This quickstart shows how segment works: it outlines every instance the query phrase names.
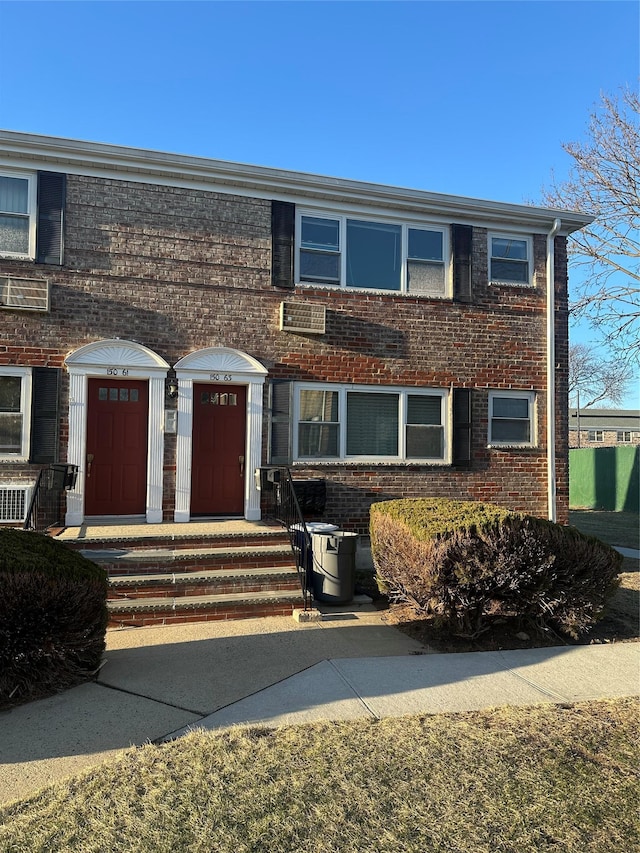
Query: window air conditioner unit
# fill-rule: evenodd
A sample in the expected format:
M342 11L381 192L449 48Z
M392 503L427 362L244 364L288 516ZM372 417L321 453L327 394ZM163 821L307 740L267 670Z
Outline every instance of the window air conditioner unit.
M0 523L20 523L24 522L29 505L31 494L31 486L0 485Z
M301 332L315 334L325 334L326 310L324 305L309 303L298 303L283 301L280 307L280 331Z
M49 311L49 284L46 280L23 278L11 276L0 276L0 307L45 311Z

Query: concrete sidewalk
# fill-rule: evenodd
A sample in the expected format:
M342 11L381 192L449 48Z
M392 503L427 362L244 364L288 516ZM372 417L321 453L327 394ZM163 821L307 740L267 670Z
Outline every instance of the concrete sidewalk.
M216 728L239 723L259 723L273 726L324 719L345 719L468 710L506 704L530 704L640 695L640 643L446 655L432 654L418 642L383 622L381 613L372 609L353 607L342 611L331 609L322 622L300 624L286 617L108 631L105 664L96 680L55 696L0 713L0 803L28 796L47 784L96 765L134 744L170 739L192 727Z

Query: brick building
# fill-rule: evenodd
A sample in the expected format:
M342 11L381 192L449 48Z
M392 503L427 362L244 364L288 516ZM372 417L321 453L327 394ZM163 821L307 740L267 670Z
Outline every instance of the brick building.
M211 160L6 131L0 137L0 494L27 494L40 468L56 460L78 465L77 485L67 494L66 525L78 525L90 517L143 517L150 523L215 516L261 518L261 494L254 470L268 463L289 465L295 478L321 478L327 485L326 517L353 531L366 532L370 502L387 498L428 495L487 500L564 522L568 513L567 296L566 235L591 221L583 215ZM550 400L556 418L547 422Z
M640 445L640 410L592 409L581 409L579 415L576 409L570 409L569 416L569 444L570 448L585 447L591 447Z

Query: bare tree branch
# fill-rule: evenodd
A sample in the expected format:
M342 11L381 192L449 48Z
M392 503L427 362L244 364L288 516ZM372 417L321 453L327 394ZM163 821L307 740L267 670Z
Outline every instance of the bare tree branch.
M621 405L633 375L633 366L621 360L605 361L598 357L590 347L584 344L574 344L569 349L569 397L577 398L580 393L580 408L585 409L607 400L614 405Z
M640 102L637 94L626 87L617 98L602 93L600 106L590 117L588 139L582 143L567 143L562 146L574 161L567 180L558 183L552 174L551 186L543 189L543 203L551 207L577 210L595 215L595 222L570 236L568 246L571 267L584 270L585 278L572 295L570 310L574 318L586 318L601 334L604 342L620 358L640 364L640 137L638 125Z

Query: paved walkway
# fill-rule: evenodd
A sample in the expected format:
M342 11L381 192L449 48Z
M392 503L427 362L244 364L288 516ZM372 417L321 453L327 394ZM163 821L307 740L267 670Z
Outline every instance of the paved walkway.
M98 764L130 746L173 738L192 727L217 728L238 723L258 723L273 726L324 719L347 719L461 711L506 704L521 705L640 695L640 643L446 655L432 654L415 640L382 622L381 612L354 607L348 610L331 610L323 622L299 624L286 617L108 631L105 664L96 681L0 714L0 803L30 795L45 785Z

